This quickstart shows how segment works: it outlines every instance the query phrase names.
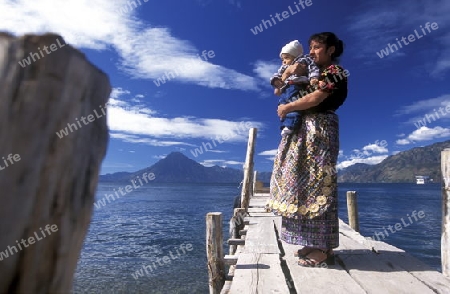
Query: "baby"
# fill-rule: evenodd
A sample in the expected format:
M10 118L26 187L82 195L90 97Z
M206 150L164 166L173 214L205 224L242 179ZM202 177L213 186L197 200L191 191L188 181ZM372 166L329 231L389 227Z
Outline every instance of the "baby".
M305 89L308 84L317 84L320 75L320 71L318 67L309 56L303 54L303 48L297 39L285 45L281 50L280 55L282 64L277 73L274 74L270 80L271 84L275 89L274 91L275 95L280 96L279 104L286 104L294 101L298 99L299 90ZM298 124L300 120L300 112L290 112L281 121L282 136L292 133L292 131ZM307 66L307 75L303 76L296 75L292 75L283 82L281 78L286 69L293 63L301 63Z

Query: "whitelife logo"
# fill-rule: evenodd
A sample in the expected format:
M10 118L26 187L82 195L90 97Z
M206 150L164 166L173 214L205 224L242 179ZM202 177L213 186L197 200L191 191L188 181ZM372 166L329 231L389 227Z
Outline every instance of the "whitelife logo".
M435 22L432 23L428 22L425 24L425 29L420 24L420 27L423 34L424 35L420 35L416 28L414 31L415 34L410 34L407 38L403 36L401 40L405 46L406 46L415 41L417 36L417 40L427 35L426 31L424 30L426 29L430 34L431 32L430 27L433 31L438 29L438 24ZM379 56L378 57L382 58L389 55L389 54L399 50L399 49L395 43L393 44L388 43L387 47L375 53ZM402 48L402 45L400 41L397 37L396 39L397 43L400 48ZM408 39L408 41L405 40Z
M29 65L31 65L32 61L34 62L46 56L42 51L43 49L47 55L48 55L60 48L61 48L67 45L65 43L61 45L59 38L56 39L57 45L54 43L49 46L44 46L42 50L39 46L38 49L39 53L34 52L36 53L30 52L30 53L28 58L18 62L21 67L24 68ZM47 50L50 48L51 51Z
M269 16L270 20L261 19L261 24L250 29L253 34L256 35L263 32L264 28L267 29L277 24L276 19L280 22L296 14L305 9L313 4L311 0L307 0L305 1L301 0L293 3L296 9L296 10L292 9L292 8L289 4L288 9L290 11L284 11L281 13L276 13L274 18L272 14Z
M23 250L21 244L26 248L38 241L42 240L47 236L41 227L40 229L39 227L41 234L34 232L34 237L32 236L28 237L28 239L24 239L22 238L20 242L16 239L17 246L19 247L20 251ZM19 251L15 245L11 246L8 246L6 250L4 251L0 251L0 261L7 258L15 253L18 253ZM58 228L56 224L51 225L47 224L44 229L47 233L49 235L51 235L51 232L57 232ZM14 249L14 253L12 249ZM27 243L28 240L28 245Z
M123 191L123 187L119 187L118 192L114 189L116 197L112 194L106 194L104 195L106 196L94 203L95 208L98 209L102 208L102 207L106 206L106 200L109 203L118 199L122 196L124 196L134 190L132 188L136 189L144 185L141 180L140 176L137 177L137 178L130 180L133 186L129 185L125 186L125 190L126 192ZM143 173L142 178L146 184L150 181L154 180L155 178L155 174L153 173ZM136 179L138 179L140 184L136 186ZM121 196L117 193L120 192Z
M95 115L95 118L93 114L90 114L86 117L82 116L79 121L78 118L75 118L77 125L74 123L67 123L67 127L66 127L58 132L56 132L56 134L60 139L66 136L82 127L80 120L85 124L83 125L87 125L92 122L106 114L106 111L101 104L99 106L103 115L99 114L95 109L93 111ZM108 104L105 104L105 108L106 106Z

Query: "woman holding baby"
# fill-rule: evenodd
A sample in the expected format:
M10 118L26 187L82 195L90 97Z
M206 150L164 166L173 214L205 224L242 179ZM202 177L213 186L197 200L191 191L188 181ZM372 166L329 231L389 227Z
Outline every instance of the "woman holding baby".
M312 35L309 39L309 55L320 70L320 83L309 86L300 99L286 104L279 105L277 112L279 117L283 118L289 113L295 111L301 111L300 124L292 133L282 137L274 163L270 187L271 196L267 209L282 217L282 229L279 237L285 242L303 246L295 253L299 258L299 266L316 267L323 263L332 264L334 260L333 248L339 247L338 200L336 165L339 151L339 124L338 117L335 112L344 102L347 96L347 80L348 72L338 65L338 58L343 52L343 43L334 33L325 32ZM305 75L306 68L300 62L289 66L284 72L282 78L284 81L292 75Z

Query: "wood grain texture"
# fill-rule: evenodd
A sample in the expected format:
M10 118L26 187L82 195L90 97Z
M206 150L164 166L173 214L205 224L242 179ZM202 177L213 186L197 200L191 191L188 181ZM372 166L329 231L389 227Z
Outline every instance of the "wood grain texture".
M357 199L357 195L356 191L347 191L346 195L347 197L347 207L349 224L351 228L357 232L359 232L359 219L358 210Z
M72 288L73 275L92 214L100 166L106 152L108 133L105 114L60 138L55 133L80 119L104 108L112 88L107 75L90 63L83 54L69 45L58 35L48 34L40 36L28 35L18 38L1 32L0 37L0 131L0 157L15 154L20 155L20 160L0 171L0 251L11 248L9 256L0 261L0 293L68 293ZM18 247L16 240L28 239L47 225L57 225L57 231L17 252L13 251L12 246ZM51 44L59 44L56 50L42 56L24 67L18 64L25 58Z
M225 270L223 250L222 216L222 213L217 212L207 213L206 220L206 242L207 262L209 278L209 293L212 294L220 293L225 281Z
M252 127L249 131L249 137L246 156L246 160L244 166L244 174L241 193L241 208L245 208L247 210L249 205L250 197L252 193L250 187L253 183L251 182L251 178L253 174L253 168L254 164L253 160L256 140L257 129Z
M280 258L278 254L246 253L240 253L233 279L229 292L230 294L265 293L289 293L289 289L286 282L281 266Z

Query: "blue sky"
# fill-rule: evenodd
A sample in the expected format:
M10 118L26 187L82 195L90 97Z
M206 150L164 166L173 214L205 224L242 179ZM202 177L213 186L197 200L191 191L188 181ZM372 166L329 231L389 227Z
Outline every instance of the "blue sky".
M0 30L15 34L54 32L59 34L69 43L83 51L91 62L108 74L113 89L108 108L108 124L111 137L102 167L102 174L120 171L135 171L151 165L173 151L178 151L207 166L214 165L242 168L245 157L249 127L258 127L255 161L255 170L270 171L280 138L278 118L276 114L277 98L269 84L269 78L279 66L279 51L284 44L297 39L308 49L307 38L315 32L333 31L345 42L345 49L340 64L349 71L349 94L345 103L338 111L340 118L340 148L339 167L346 167L358 162L374 164L397 152L450 139L450 17L450 2L445 0L358 1L354 0L331 1L327 0L293 1L192 0L158 1L67 0L63 1L0 1ZM379 57L383 49L390 54ZM261 26L257 34L255 26Z

